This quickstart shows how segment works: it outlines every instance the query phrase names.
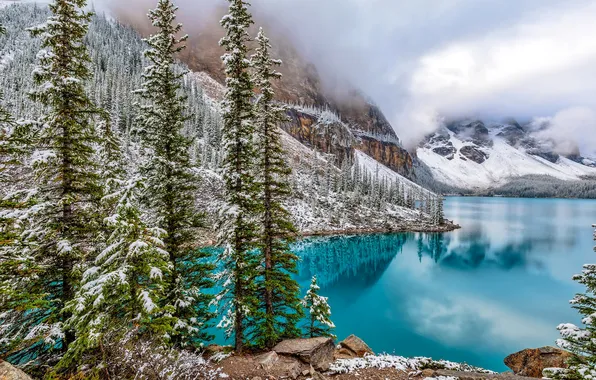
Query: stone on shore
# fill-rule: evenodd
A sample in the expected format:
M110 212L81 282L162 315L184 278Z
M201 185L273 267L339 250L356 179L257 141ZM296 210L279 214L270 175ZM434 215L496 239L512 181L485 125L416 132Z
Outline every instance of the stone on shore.
M0 380L33 380L26 373L6 362L0 360Z
M334 359L335 346L332 338L319 337L319 338L285 340L278 344L273 349L277 354L295 357L307 364L311 364L316 371L327 371Z
M538 378L542 378L544 369L549 368L568 368L567 361L574 355L569 352L553 347L542 347L535 349L526 349L510 355L505 358L504 363L517 375Z
M374 353L370 347L361 339L354 335L351 335L340 343L339 342L340 348L338 351L338 355L344 356L355 357L359 357L361 358L367 355L374 355Z
M270 370L278 361L279 363L279 357L276 352L272 351L271 351L264 354L260 355L255 358L255 361L260 364L262 368L266 370Z

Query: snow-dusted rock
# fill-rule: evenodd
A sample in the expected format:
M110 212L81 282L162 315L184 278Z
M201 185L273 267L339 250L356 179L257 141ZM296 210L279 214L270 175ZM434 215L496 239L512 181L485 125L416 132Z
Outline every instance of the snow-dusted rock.
M295 357L308 364L311 364L316 371L327 371L333 361L335 347L332 339L330 338L319 337L319 338L285 340L278 344L273 349L277 354Z
M553 347L542 347L535 349L526 349L510 355L505 358L504 362L516 375L540 378L543 376L543 370L547 368L567 368L566 362L574 355L569 352Z
M344 357L363 357L368 354L370 355L374 355L374 353L370 347L361 339L354 335L351 335L347 338L339 343L340 347L338 354Z
M26 373L6 362L0 360L0 380L33 380Z

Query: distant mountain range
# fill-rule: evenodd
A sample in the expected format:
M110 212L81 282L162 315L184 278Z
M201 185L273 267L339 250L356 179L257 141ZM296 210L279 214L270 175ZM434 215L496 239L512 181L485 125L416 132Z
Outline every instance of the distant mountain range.
M483 192L492 189L497 189L513 181L518 181L526 177L547 176L553 180L574 181L596 177L596 163L591 157L583 157L577 147L566 147L567 154L559 154L558 143L543 132L549 127L547 123L540 125L533 123L522 125L513 120L501 123L488 123L478 120L462 120L448 123L425 139L416 150L417 159L432 175L433 179L454 188Z

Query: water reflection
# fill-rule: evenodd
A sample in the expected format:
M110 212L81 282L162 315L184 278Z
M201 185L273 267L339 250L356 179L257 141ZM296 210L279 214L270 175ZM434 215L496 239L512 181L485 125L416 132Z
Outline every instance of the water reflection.
M323 294L329 296L339 337L354 333L361 336L377 351L395 352L404 355L423 355L463 361L497 370L504 370L502 359L511 352L528 347L552 344L557 337L555 326L564 321L577 321L577 315L568 307L568 301L579 288L570 278L585 262L593 259L590 225L596 220L596 205L594 201L451 198L446 203L446 215L464 226L462 230L446 234L400 234L308 239L295 246L295 250L301 257L299 281L306 288L312 275L318 275Z
M302 258L299 267L299 282L309 282L313 275L317 275L320 285L324 287L337 286L343 283L349 283L361 285L361 287L366 288L374 285L406 242L413 235L402 234L394 235L358 236L334 237L311 239L306 239L294 247L294 251Z

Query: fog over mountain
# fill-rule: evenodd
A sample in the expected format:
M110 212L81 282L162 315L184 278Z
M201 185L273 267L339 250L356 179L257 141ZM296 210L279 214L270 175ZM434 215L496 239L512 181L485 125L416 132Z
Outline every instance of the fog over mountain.
M488 0L423 0L412 2L385 0L253 0L253 10L257 17L284 31L303 54L316 65L323 77L336 84L334 77L345 78L364 92L379 105L406 144L412 146L424 135L437 127L440 118L477 117L494 120L512 116L526 122L535 117L554 117L552 134L581 141L583 151L595 149L596 137L589 136L596 126L596 81L590 79L596 78L596 24L591 21L596 11L596 2L588 0L520 0L515 2ZM210 20L217 8L226 6L225 0L177 0L187 33L200 33L203 25ZM155 0L96 0L96 7L125 13L130 17L143 17L147 9L154 6Z

